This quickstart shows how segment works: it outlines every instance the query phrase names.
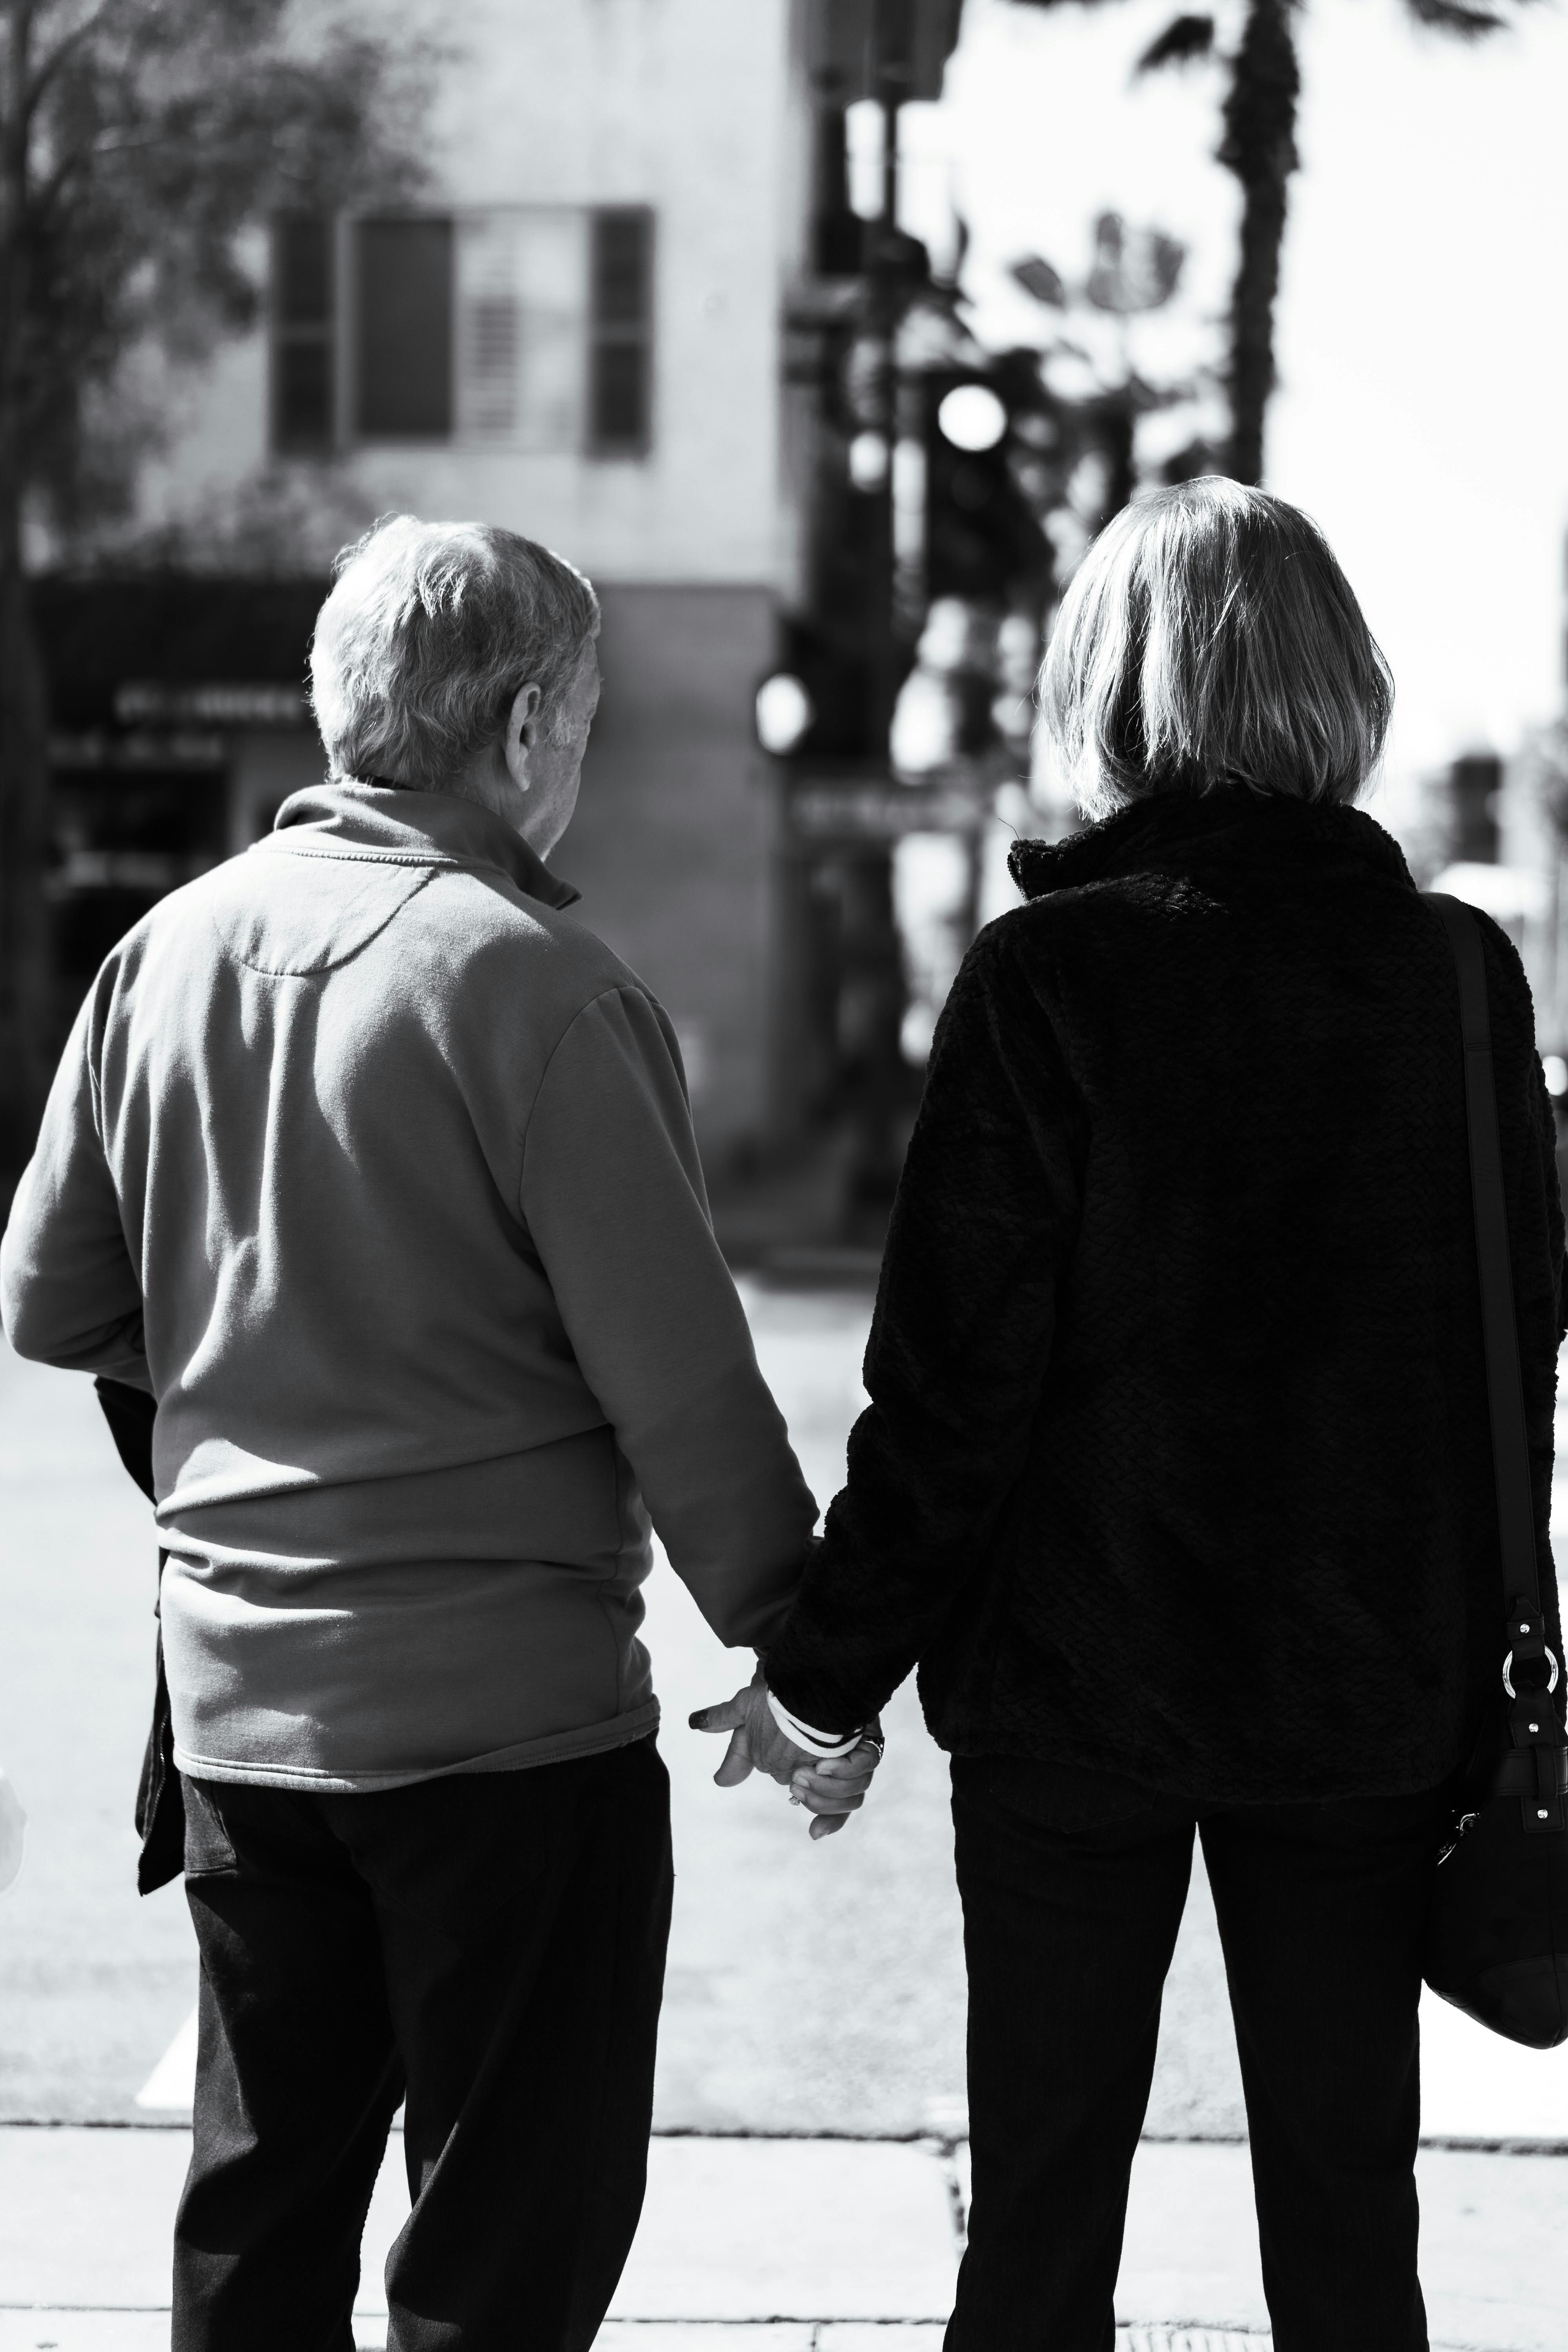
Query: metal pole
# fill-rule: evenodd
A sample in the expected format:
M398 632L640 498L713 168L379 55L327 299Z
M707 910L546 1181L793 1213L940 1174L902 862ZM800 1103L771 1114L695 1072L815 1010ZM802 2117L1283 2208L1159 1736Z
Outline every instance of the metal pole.
M911 0L874 0L873 54L876 95L883 122L881 213L868 241L868 295L873 340L879 345L877 428L887 453L887 467L878 498L871 701L872 737L879 757L886 755L896 690L897 650L894 631L894 554L892 465L898 427L896 356L901 272L898 222L900 165L899 110L908 91L912 49Z

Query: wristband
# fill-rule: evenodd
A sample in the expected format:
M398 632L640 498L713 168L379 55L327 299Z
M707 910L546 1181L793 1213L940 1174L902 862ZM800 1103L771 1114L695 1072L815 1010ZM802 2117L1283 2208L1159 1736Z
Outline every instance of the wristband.
M820 1759L835 1759L848 1755L859 1743L862 1734L859 1728L847 1738L829 1735L802 1722L785 1708L770 1688L766 1693L768 1706L777 1725L794 1744Z

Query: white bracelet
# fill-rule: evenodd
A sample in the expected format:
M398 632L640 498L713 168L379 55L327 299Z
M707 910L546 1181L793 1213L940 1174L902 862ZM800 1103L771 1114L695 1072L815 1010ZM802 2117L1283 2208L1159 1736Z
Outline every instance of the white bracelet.
M822 1759L848 1756L859 1743L862 1734L859 1728L848 1737L836 1739L795 1717L781 1703L770 1688L766 1694L768 1706L778 1726L795 1745Z

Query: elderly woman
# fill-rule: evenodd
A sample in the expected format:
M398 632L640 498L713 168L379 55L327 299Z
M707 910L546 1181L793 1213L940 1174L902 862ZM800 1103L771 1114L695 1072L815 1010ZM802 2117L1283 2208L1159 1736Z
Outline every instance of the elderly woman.
M1423 1930L1449 1779L1468 1754L1495 1676L1500 1563L1471 1212L1457 984L1447 937L1387 834L1352 805L1376 763L1391 701L1387 672L1333 555L1304 515L1260 492L1210 479L1165 491L1119 517L1090 552L1064 603L1042 681L1043 718L1090 825L1060 845L1020 844L1012 867L1026 902L981 935L946 1006L893 1220L847 1475L798 1602L767 1652L768 1686L784 1711L826 1731L864 1723L918 1660L928 1721L952 1757L953 1808L969 1970L973 2210L948 2352L1108 2352L1130 2168L1151 2085L1161 2000L1199 1833L1220 1926L1245 2086L1268 2297L1279 2352L1418 2352L1427 2342L1416 2268L1417 2008ZM1546 1530L1564 1252L1552 1129L1521 965L1502 932L1482 920L1539 1530Z
M175 2231L175 2352L336 2352L350 2342L360 2230L393 2114L406 2093L405 2156L414 2210L387 2268L390 2346L586 2347L614 2289L640 2209L670 1886L668 1794L648 1658L637 1637L651 1521L721 1641L764 1644L791 1597L815 1514L710 1230L674 1034L646 986L564 910L575 896L542 863L570 819L598 689L595 596L568 563L509 531L393 519L349 552L318 620L310 671L330 781L288 800L266 842L162 902L109 957L75 1025L4 1246L5 1324L22 1354L132 1383L157 1400L153 1450L165 1569L161 1609L202 1981L194 2159ZM865 1783L856 1761L821 1770L776 1727L756 1759L835 1824Z

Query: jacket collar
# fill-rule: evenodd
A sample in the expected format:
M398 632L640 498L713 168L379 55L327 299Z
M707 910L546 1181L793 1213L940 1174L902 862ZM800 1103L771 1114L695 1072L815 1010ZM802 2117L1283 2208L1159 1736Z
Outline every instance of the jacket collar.
M1354 807L1307 803L1281 793L1260 793L1244 785L1225 785L1200 795L1171 791L1137 802L1057 844L1021 839L1009 852L1008 868L1026 898L1034 899L1058 890L1147 870L1230 872L1238 879L1291 869L1321 878L1376 877L1413 890L1415 887L1398 845L1373 818Z
M557 910L577 902L582 893L552 874L531 848L500 817L477 803L447 793L424 792L392 785L333 780L293 793L283 803L275 821L274 835L288 835L278 846L304 851L331 843L336 854L392 856L406 861L498 868L530 897Z

